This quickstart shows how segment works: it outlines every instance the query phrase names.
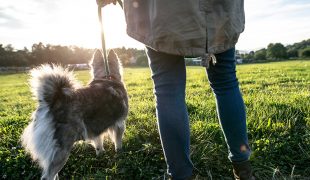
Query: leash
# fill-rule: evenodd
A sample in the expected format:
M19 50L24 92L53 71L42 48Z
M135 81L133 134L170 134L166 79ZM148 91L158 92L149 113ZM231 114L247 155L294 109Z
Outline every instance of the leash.
M105 70L106 74L105 76L108 77L110 76L110 71L108 63L107 54L106 46L105 41L104 31L103 26L102 11L102 7L98 4L98 13L99 21L101 32L101 40L102 50L104 65Z
M104 30L103 26L102 9L105 6L102 0L95 0L97 1L98 9L98 15L99 21L101 32L101 39L102 51L105 71L106 73L105 77L109 78L109 79L111 78L109 66L108 62L108 58L105 40ZM122 0L117 0L121 7L123 10L123 4Z

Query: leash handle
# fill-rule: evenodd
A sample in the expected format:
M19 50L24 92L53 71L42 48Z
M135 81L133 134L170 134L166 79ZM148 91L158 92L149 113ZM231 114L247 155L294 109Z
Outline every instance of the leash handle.
M98 5L98 13L99 21L101 32L101 39L102 51L104 63L106 75L107 77L110 76L110 72L108 62L106 46L105 42L105 38L103 26L102 11L102 7Z

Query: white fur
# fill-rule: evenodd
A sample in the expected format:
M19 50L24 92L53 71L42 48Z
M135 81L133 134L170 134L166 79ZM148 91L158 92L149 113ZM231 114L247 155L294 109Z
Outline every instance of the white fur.
M117 151L121 149L122 149L122 137L124 133L125 128L125 124L124 121L125 117L124 117L120 119L113 125L113 126L108 129L108 133L110 138L114 144L116 152Z
M80 87L80 83L76 80L74 75L73 72L63 68L60 66L53 65L53 67L45 64L38 67L30 71L31 78L29 82L31 87L31 90L34 96L37 100L41 101L45 100L43 98L44 88L50 92L53 93L53 83L48 84L49 80L45 80L48 78L53 77L64 77L68 79L74 89L76 89ZM68 94L68 89L64 87L64 93Z
M58 156L60 150L54 137L55 136L54 119L53 115L49 109L50 99L53 99L54 92L60 90L66 95L70 96L80 85L76 80L72 72L59 66L42 65L32 70L31 75L30 84L33 95L39 103L37 110L33 113L31 122L25 129L21 137L22 144L26 151L31 155L33 160L38 161L40 166L43 168L43 179L55 179L57 176L57 172L63 167L60 165L51 166L51 162L62 156ZM120 150L122 147L122 139L125 128L125 123L124 121L127 115L118 120L112 127L108 128L107 134L109 134L111 139L115 144L115 150ZM105 133L104 133L97 137L89 139L85 124L83 124L84 131L83 134L84 139L90 141L96 149L97 155L104 151L103 142ZM120 96L120 93L112 88L110 88L110 93L114 95ZM124 102L124 107L126 107L125 99ZM63 163L65 163L64 159Z
M94 138L95 139L90 140L91 144L95 149L96 153L97 156L101 154L104 150L103 143L104 137L101 135L98 136Z
M44 93L48 92L50 93L54 93L54 83L49 83L53 80L49 79L52 77L64 77L69 80L70 84L73 88L77 88L81 85L75 80L73 73L59 66L42 65L30 71L31 76L30 83L32 94L38 100L39 104L37 109L32 116L32 120L29 125L25 129L21 138L22 144L25 148L28 153L32 156L33 160L38 161L40 165L43 169L47 169L49 164L53 158L57 149L56 145L56 141L53 137L55 132L54 126L53 117L51 113L49 113L49 109L47 104L44 100ZM68 94L68 88L63 88L64 93Z
M57 149L56 145L56 141L53 138L55 131L53 127L53 120L52 116L48 112L48 108L46 107L41 107L41 110L39 111L34 112L32 119L33 119L31 122L24 131L21 138L23 146L24 146L27 152L29 152L34 160L39 162L41 167L44 169L47 169L48 163L52 160Z

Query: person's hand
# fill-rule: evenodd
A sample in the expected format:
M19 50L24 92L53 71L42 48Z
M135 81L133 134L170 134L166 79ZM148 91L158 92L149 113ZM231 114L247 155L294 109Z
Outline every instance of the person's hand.
M111 3L114 3L112 4L116 5L117 0L96 0L98 5L98 6L103 7Z

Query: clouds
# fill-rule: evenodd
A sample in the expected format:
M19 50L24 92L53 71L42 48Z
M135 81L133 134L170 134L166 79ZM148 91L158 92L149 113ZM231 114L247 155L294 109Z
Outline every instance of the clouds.
M257 21L262 21L271 19L275 19L280 20L279 18L299 18L303 15L308 15L308 18L310 13L309 14L310 3L306 1L280 0L267 1L265 0L257 1L251 0L247 0L245 6L246 14L247 19L249 22L259 20Z
M13 16L6 12L5 10L1 9L0 10L0 27L3 28L10 28L8 29L15 28L21 28L22 26L22 22L18 19L17 19Z
M289 44L310 38L310 24L306 22L308 22L310 18L310 2L306 0L275 0L271 1L265 0L258 1L254 0L246 0L245 3L246 21L246 25L245 32L241 36L236 48L250 50L265 47L270 43L280 42L284 44Z
M84 0L28 0L26 1L13 0L1 2L0 7L0 43L7 44L13 44L14 47L21 48L24 46L30 46L34 43L40 42L56 44L73 44L76 42L66 42L71 37L73 40L82 35L74 32L80 31L77 29L85 26L80 25L83 23L88 22L95 18L89 17L91 13L81 14L86 11L83 9L92 10L88 7L93 3L88 3ZM97 4L94 0L93 5ZM96 13L94 12L94 15L96 19Z
M4 3L0 3L0 44L13 44L13 46L19 49L23 48L24 46L31 47L32 44L40 42L54 44L71 45L75 45L94 48L97 48L101 46L97 9L97 5L95 0L39 0L29 0L25 1L17 0L12 0ZM115 47L126 46L132 47L139 46L141 49L143 46L127 36L124 15L120 7L111 5L110 7L105 7L105 20L109 25L104 26L107 32L107 47L111 48ZM1 23L1 19L3 16L2 25Z
M0 6L4 6L4 8L0 11L6 14L9 14L13 19L14 17L15 22L17 21L25 28L32 28L36 26L36 28L40 28L41 27L37 27L41 24L46 24L46 22L54 23L60 18L56 19L54 18L58 13L61 7L62 0L46 1L48 0L29 0L25 1L15 0L5 1L7 2L3 5L2 3ZM14 21L10 21L10 23L14 23Z
M19 0L3 0L0 4L0 43L5 44L13 44L14 47L21 48L24 46L30 46L34 43L40 42L55 44L63 44L68 45L72 44L89 47L96 47L100 46L100 35L99 31L95 0L29 0L25 1ZM244 50L251 50L265 47L270 43L280 42L284 44L289 44L310 38L310 23L308 23L310 16L310 0L245 0L246 24L245 32L241 34L237 48ZM108 18L109 23L114 25L106 27L108 35L119 36L119 40L109 40L109 46L114 47L124 45L144 47L126 35L124 17L119 7L113 9L107 8Z

